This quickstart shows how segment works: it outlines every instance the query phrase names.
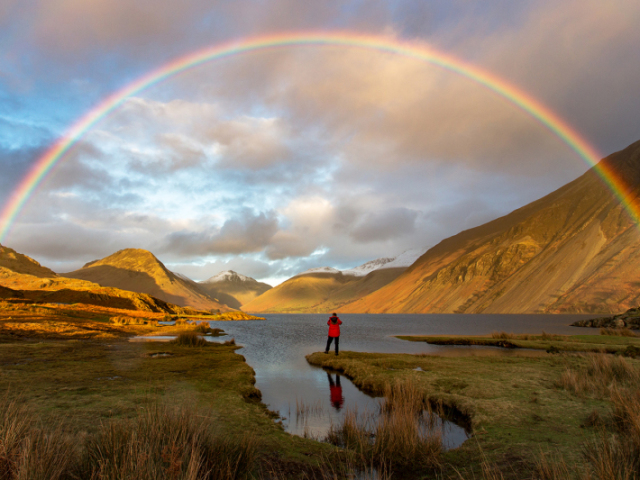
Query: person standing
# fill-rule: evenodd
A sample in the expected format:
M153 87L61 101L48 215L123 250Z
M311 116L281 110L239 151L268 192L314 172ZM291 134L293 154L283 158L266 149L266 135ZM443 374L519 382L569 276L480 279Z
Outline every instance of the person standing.
M329 326L328 338L325 353L328 354L332 341L336 340L335 341L335 355L339 355L339 348L340 326L343 322L338 318L336 313L333 313L329 319L327 323Z

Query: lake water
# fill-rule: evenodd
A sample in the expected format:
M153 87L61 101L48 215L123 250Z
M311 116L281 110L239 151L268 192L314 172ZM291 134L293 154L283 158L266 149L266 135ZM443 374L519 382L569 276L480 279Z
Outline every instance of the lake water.
M309 365L304 355L325 350L328 314L265 314L267 321L210 322L212 327L221 328L244 349L239 350L256 372L256 387L261 390L263 401L270 409L279 413L282 418L285 429L291 433L323 439L332 423L340 423L347 409L362 412L378 412L378 400L359 391L346 377ZM383 353L411 353L450 354L454 352L478 352L487 347L454 347L430 345L423 342L410 342L397 339L394 335L481 335L499 331L514 333L550 333L565 334L594 333L593 329L568 326L575 320L594 317L587 315L508 315L486 314L464 315L450 314L411 315L397 314L340 314L343 323L341 327L340 350ZM463 428L449 422L443 424L445 446L453 449L468 438ZM499 350L504 355L518 354L512 350Z

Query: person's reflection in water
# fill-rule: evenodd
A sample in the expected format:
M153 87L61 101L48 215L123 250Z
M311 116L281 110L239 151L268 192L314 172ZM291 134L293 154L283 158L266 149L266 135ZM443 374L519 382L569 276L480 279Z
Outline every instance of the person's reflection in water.
M341 409L344 403L344 398L342 393L342 389L340 381L340 375L336 373L336 378L335 383L329 371L327 373L330 386L330 398L332 406L338 411Z

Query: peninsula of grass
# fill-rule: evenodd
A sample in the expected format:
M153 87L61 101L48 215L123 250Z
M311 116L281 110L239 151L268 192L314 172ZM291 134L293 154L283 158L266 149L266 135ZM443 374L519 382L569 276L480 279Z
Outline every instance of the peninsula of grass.
M553 352L583 352L606 353L614 354L619 353L633 356L640 355L640 337L621 335L614 330L602 330L606 334L596 335L560 335L543 333L539 335L497 332L487 336L466 336L458 335L436 336L396 336L400 339L415 342L423 342L436 345L481 346L509 348L518 348L542 350Z
M409 384L419 390L432 408L470 428L472 435L460 448L441 453L439 469L420 473L424 478L489 479L544 479L629 478L633 477L593 475L598 466L588 458L586 452L603 437L606 444L599 451L595 446L593 457L607 458L620 468L640 468L635 460L640 452L640 435L631 434L626 430L640 421L640 411L632 414L632 421L621 420L619 405L629 405L634 411L640 404L640 361L616 355L563 353L557 355L521 352L517 355L475 355L453 356L360 353L346 351L337 356L315 353L306 357L310 364L343 373L363 390L381 396L389 386ZM603 433L607 428L618 435ZM627 438L622 444L616 439Z

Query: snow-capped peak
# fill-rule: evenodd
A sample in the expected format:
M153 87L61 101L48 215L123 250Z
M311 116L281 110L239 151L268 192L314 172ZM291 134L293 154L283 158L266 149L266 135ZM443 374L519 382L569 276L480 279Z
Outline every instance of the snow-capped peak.
M237 273L231 270L221 272L216 275L211 277L202 283L215 283L228 281L237 282L256 282L253 278Z
M305 271L297 275L300 275L314 273L327 273L336 274L341 273L341 271L337 269L330 267L315 267L317 268L312 268Z
M343 271L330 267L319 267L309 269L297 275L301 275L315 273L324 273L349 275L358 277L365 276L373 271L391 268L406 268L410 266L421 256L427 251L426 247L407 250L395 257L385 257L376 259L365 263L357 267Z
M347 270L343 271L343 274L347 275L360 276L365 276L372 271L377 270L381 268L386 268L385 265L395 260L393 258L385 257L381 258L367 262L357 267Z
M415 249L408 250L395 257L385 257L370 261L355 268L343 271L342 273L346 275L361 276L365 276L371 272L377 270L393 268L405 268L411 265L421 256L426 252L427 248L417 248Z

